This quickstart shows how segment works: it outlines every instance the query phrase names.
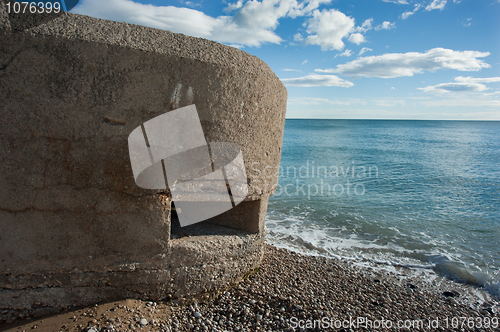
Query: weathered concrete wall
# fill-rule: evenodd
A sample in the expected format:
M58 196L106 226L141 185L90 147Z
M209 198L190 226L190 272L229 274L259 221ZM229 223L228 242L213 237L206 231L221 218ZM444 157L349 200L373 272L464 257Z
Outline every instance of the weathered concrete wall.
M264 62L240 50L206 40L149 28L65 13L51 15L7 13L4 0L0 0L0 170L0 309L10 309L9 313L0 317L6 319L20 313L43 313L71 305L80 305L130 296L155 299L190 296L223 287L256 267L260 261L265 231L264 220L268 197L275 191L277 176L260 176L265 168L276 170L280 160L287 93L281 82ZM226 227L199 226L197 236L170 240L170 201L159 192L137 188L133 179L126 140L131 131L144 122L170 110L195 103L208 141L233 142L241 147L245 162L250 194L237 211L214 218L211 223L241 229L228 232ZM199 235L212 232L211 236Z

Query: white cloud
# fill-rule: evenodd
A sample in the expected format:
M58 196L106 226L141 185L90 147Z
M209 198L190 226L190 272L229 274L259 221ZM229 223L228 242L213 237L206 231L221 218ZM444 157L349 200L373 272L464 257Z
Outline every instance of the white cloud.
M213 17L193 8L182 8L171 6L160 6L139 3L132 0L81 0L80 4L74 9L75 13L106 19L136 24L214 40L240 48L244 46L253 46L257 47L265 43L272 43L279 44L283 39L274 32L279 24L280 19L287 17L311 16L306 23L308 36L304 37L299 33L294 35L294 41L303 41L307 44L320 45L323 50L341 50L345 47L342 38L347 38L354 43L358 44L364 41L364 37L358 32L365 32L371 28L372 19L366 20L361 27L355 28L354 19L334 9L318 11L318 7L323 4L330 3L330 0L238 0L228 4L224 11L229 12L235 11L233 16L223 16ZM180 2L187 6L197 6L198 4L187 1Z
M230 12L238 9L242 7L244 2L243 0L239 0L235 3L229 3L225 9L224 8L224 12Z
M479 78L468 77L464 77L460 76L455 78L455 81L465 83L487 83L500 82L500 77Z
M361 32L364 33L369 30L372 29L373 18L368 18L370 19L365 20L360 27L357 27L356 30L357 32Z
M235 48L240 49L244 48L244 45L238 44L229 44L227 45Z
M367 106L368 105L386 108L396 108L393 118L399 118L408 116L409 118L438 119L457 119L462 117L457 114L466 114L460 113L460 109L470 112L471 106L474 112L461 118L468 119L475 119L479 113L479 108L495 109L496 116L488 119L500 119L500 101L497 96L490 96L491 94L479 92L480 98L473 98L468 94L458 93L438 94L404 98L396 97L366 98L339 98L335 99L303 97L291 97L288 101L289 106L293 106L289 109L292 113L294 108L303 111L312 107L317 110L326 111L330 109L328 105L343 105L351 108L355 108L359 105ZM369 119L379 114L379 110L373 109L373 114L368 116ZM407 109L404 114L400 112L401 106ZM447 113L443 108L449 109L451 113Z
M380 30L389 30L395 28L395 23L392 23L388 21L384 21L382 24L375 27L375 30L379 31Z
M309 62L308 61L307 59L303 61L302 64L303 65Z
M273 29L273 30L277 27L279 19L285 17L291 17L293 18L308 15L322 4L330 2L332 0L307 0L300 3L296 0L261 0L260 2L256 0L247 1L235 15L234 20L238 25L243 26L256 28Z
M304 39L301 33L296 33L293 38L296 41L303 41Z
M195 3L191 1L177 0L179 2L184 5L191 7L202 7L201 3ZM200 1L203 2L203 0Z
M202 6L201 3L194 3L190 1L186 1L185 3L187 6L194 7L200 7Z
M500 107L500 100L495 99L483 98L477 99L479 98L464 98L459 94L452 94L448 96L457 96L458 98L451 99L451 98L447 99L433 100L426 101L422 101L421 104L427 107L471 107L475 109L479 107Z
M408 17L412 15L420 9L422 5L420 4L416 4L413 10L414 11L409 11L405 12L401 15L401 19L406 20Z
M348 57L352 55L352 51L348 49L346 50L344 52L336 54L335 57L339 56L343 56Z
M425 9L428 11L434 10L436 9L443 10L447 2L447 0L433 0L433 2L427 6L426 7Z
M298 5L297 0L262 0L261 2L255 1L249 1L245 3L241 9L237 11L233 19L233 20L238 26L256 29L261 29L274 30L278 25L280 18L286 17L291 10L295 9Z
M374 18L370 18L366 20L365 20L362 25L363 28L370 28L372 27L373 19Z
M426 71L434 72L439 69L452 69L462 71L478 71L492 66L477 58L485 57L491 54L489 52L467 51L457 51L441 48L435 48L423 53L418 52L398 53L389 53L377 56L362 57L350 62L338 65L336 68L326 69L316 69L315 72L333 73L357 77L370 77L391 78L409 76Z
M424 88L417 88L425 92L436 93L459 92L479 92L484 91L490 89L481 83L489 83L500 82L500 77L478 78L468 77L464 77L460 76L455 78L456 83L444 83L433 86L429 86Z
M160 7L151 5L146 5L127 0L110 0L106 1L94 0L83 0L74 10L75 13L106 19L144 25L161 29L171 30L175 32L181 32L200 37L209 37L217 27L219 25L223 24L222 20L215 19L199 11L186 8L180 8L169 6Z
M290 97L288 101L287 117L344 118L365 118L420 119L481 120L500 120L500 101L497 94L481 92L476 92L474 96L468 93L422 94L412 97L391 97L383 96L376 98L346 98L342 97L329 99L330 98ZM401 112L402 107L406 110Z
M437 93L458 92L478 92L483 91L489 89L485 85L477 83L443 83L434 86L430 86L423 88L418 88L418 89L428 93Z
M326 98L308 97L292 97L287 100L289 104L312 105L332 104L333 105L343 105L348 106L358 104L363 105L367 105L368 101L363 99L357 98L344 98L340 100L335 98L335 100Z
M300 70L294 69L290 69L287 68L283 69L283 71L292 72L303 72Z
M348 36L353 31L355 26L354 19L335 9L321 11L315 10L312 17L307 22L307 31L310 35L306 39L306 44L319 45L323 51L330 50L341 50L345 47L342 39Z
M366 41L363 35L359 33L353 33L355 34L351 34L349 38L347 39L351 42L358 45Z
M312 74L305 76L296 78L280 79L286 86L305 87L331 86L343 87L350 87L354 85L352 82L344 80L335 75L325 75Z
M290 10L289 16L293 18L297 17L302 16L308 15L316 9L322 4L326 4L331 2L333 0L308 0L296 5L292 10ZM279 0L274 0L277 1L281 1ZM295 1L297 0L292 0Z
M295 17L309 14L321 4L330 2L332 0L305 0L300 3L296 0L279 0L245 1L239 0L234 3L228 4L226 11L237 10L234 16L226 16L212 17L200 11L188 8L180 8L172 6L158 6L140 3L129 0L82 0L73 12L100 18L142 25L170 31L214 40L225 43L248 46L259 46L264 43L279 43L283 40L274 31L277 27L281 18L286 17Z
M399 4L407 4L409 3L405 0L384 0L382 1L387 2Z
M369 51L373 51L372 49L367 47L363 47L360 51L358 55L362 55L364 53Z
M468 18L463 22L463 26L465 27L468 27L472 25L472 18Z

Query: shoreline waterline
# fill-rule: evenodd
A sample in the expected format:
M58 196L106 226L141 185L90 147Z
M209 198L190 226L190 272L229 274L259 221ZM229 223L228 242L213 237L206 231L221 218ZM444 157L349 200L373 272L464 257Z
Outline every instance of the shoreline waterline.
M268 242L304 253L348 259L359 264L390 270L405 267L434 278L445 277L476 285L497 296L500 291L500 179L497 175L500 171L500 122L437 121L305 120L286 121L285 128L279 182L276 194L270 198L267 216Z
M274 234L268 230L267 243L273 246L308 256L339 260L344 263L365 271L387 274L393 277L400 278L409 282L413 279L417 279L427 284L431 287L435 287L441 283L445 282L449 285L455 285L463 289L465 295L468 299L470 305L491 301L495 303L500 303L500 283L489 276L476 274L472 271L468 271L461 263L449 261L446 256L440 256L442 263L437 258L435 264L425 264L418 261L410 262L400 262L392 260L383 260L361 256L344 256L329 252L323 248L318 248L313 244L304 240L290 239L290 236L284 236L287 240L277 240L273 238Z

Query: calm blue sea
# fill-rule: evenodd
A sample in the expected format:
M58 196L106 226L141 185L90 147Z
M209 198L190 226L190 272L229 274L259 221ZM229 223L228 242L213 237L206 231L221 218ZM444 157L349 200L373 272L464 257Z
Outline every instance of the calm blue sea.
M477 285L499 288L500 272L500 122L429 121L359 120L305 120L291 119L286 121L278 190L269 203L267 219L268 241L276 245L312 254L348 258L380 265L425 269Z

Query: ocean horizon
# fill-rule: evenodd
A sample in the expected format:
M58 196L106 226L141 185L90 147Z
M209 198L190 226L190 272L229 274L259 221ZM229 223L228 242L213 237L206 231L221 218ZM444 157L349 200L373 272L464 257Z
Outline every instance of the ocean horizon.
M270 199L266 223L268 231L267 240L272 244L308 254L349 259L355 264L381 268L394 271L398 268L405 268L432 278L442 276L486 289L497 296L500 282L500 121L431 120L286 119L278 189Z

